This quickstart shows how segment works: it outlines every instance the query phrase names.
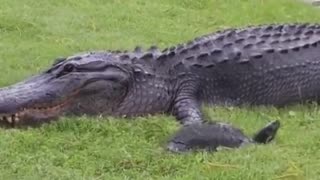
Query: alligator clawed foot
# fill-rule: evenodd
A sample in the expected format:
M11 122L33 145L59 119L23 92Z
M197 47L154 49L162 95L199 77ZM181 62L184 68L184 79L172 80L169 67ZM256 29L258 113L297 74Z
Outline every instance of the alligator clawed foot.
M217 148L221 147L234 148L241 146L250 142L250 138L246 137L242 132L242 131L228 124L220 123L206 123L202 124L195 124L182 127L170 141L167 147L169 151L176 152L185 152L194 150L198 150L202 149L208 151L217 151Z
M248 144L255 143L267 143L271 141L275 136L280 126L280 122L276 120L270 123L256 133L255 137L252 139L244 134L241 130L229 124L221 123L213 123L195 124L182 127L168 143L167 148L169 151L181 153L195 150L216 151L221 148L236 148L241 147Z

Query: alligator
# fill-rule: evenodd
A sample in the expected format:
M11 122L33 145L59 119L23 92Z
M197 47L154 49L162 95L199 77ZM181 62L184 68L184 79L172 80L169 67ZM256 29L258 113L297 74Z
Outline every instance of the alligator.
M317 101L320 94L320 25L309 23L291 23L286 24L271 24L257 25L219 30L210 34L200 36L187 42L164 49L153 46L144 50L139 46L130 51L100 50L75 54L71 56L56 59L51 67L22 81L0 89L0 123L8 127L20 127L35 126L58 119L62 116L110 116L130 118L138 116L161 114L173 115L181 125L180 130L169 141L167 148L172 151L181 152L197 149L209 149L214 150L220 147L241 147L246 144L270 142L276 134L280 125L280 121L275 121L268 125L260 131L252 139L243 134L239 128L206 118L202 110L202 105L215 106L265 106L282 107L291 104L312 101Z

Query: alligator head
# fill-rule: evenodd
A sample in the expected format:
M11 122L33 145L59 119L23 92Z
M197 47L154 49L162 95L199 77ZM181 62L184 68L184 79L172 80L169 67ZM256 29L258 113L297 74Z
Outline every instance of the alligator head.
M113 112L126 95L129 84L130 71L123 62L117 61L116 56L112 53L102 52L100 53L88 53L60 59L56 62L47 70L39 74L17 83L0 89L0 119L1 124L6 124L11 126L28 125L33 125L52 120L64 114L93 114L104 113L108 114Z

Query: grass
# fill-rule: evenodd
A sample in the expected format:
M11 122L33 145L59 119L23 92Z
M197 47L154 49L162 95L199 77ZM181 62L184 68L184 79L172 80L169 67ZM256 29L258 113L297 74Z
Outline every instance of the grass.
M275 142L265 146L252 146L235 150L227 150L216 153L199 152L182 155L171 154L164 150L166 141L179 127L172 116L159 116L138 118L131 120L108 118L103 119L82 117L72 119L63 118L59 121L39 128L26 130L4 129L0 130L0 179L220 179L267 179L317 179L320 175L320 164L319 117L320 113L318 105L297 105L279 109L262 107L244 108L229 108L221 107L204 109L212 119L222 119L244 129L245 133L252 134L271 119L280 119L283 125ZM48 67L54 58L88 50L111 49L131 49L137 45L148 46L155 44L163 47L186 41L200 35L224 28L257 24L291 22L319 22L320 10L293 0L173 0L152 1L138 0L61 0L49 1L27 0L20 1L0 0L0 86L5 86L21 80Z

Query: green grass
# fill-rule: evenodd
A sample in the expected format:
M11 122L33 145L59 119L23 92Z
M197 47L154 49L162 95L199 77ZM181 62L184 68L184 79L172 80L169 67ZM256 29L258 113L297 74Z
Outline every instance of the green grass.
M72 119L63 118L59 121L36 129L21 130L13 129L9 130L5 129L0 130L0 179L217 179L221 180L240 179L267 179L319 179L320 173L320 139L319 107L315 105L298 105L280 109L259 107L253 108L206 108L207 114L213 119L222 119L244 129L245 133L252 134L271 119L280 119L283 125L275 142L265 146L255 146L234 150L227 150L216 153L199 152L179 155L166 152L164 148L166 141L179 127L173 117L165 116L138 118L131 120L107 118L101 119L94 119L83 117ZM54 58L88 50L113 49L132 49L136 45L148 46L155 44L163 47L186 41L200 35L224 28L257 24L291 22L320 22L320 10L293 0L165 0L158 1L150 0L63 0L48 1L28 0L19 1L0 0L0 86L12 84L40 71L49 66Z

